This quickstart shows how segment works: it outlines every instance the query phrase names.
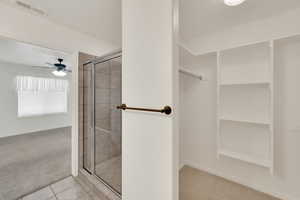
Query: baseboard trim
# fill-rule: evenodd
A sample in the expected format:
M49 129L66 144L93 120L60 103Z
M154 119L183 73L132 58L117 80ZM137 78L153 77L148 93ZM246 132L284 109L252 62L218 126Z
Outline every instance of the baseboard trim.
M233 176L228 176L218 172L216 170L209 168L201 166L200 165L190 161L185 161L181 163L182 168L184 166L189 166L193 168L201 170L216 176L218 176L231 181L238 183L242 185L250 188L260 192L265 193L280 199L287 200L299 200L299 198L296 198L287 194L282 193L284 192L272 191L268 191L259 187L259 186L252 184L247 183L241 180L237 177Z

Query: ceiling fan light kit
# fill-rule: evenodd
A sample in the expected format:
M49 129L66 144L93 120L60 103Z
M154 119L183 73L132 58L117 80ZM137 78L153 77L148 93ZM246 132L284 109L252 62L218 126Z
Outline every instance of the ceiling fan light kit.
M224 0L224 4L226 4L228 6L236 6L241 4L247 0Z
M68 74L64 71L59 70L61 71L58 70L56 70L52 72L52 74L59 77L63 77L67 75Z
M63 62L63 59L62 58L58 58L58 62L60 63L56 63L52 65L56 68L56 70L52 72L52 74L59 77L63 77L67 75L66 65L61 63Z

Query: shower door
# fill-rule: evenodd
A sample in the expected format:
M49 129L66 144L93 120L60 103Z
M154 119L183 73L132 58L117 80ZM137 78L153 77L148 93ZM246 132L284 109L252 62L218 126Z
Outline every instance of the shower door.
M121 104L121 58L119 57L106 62L96 64L95 67L95 135L95 174L105 182L115 189L117 192L121 193L121 117L121 111L116 109L116 106Z
M84 88L85 92L85 100L87 101L85 111L85 120L86 126L84 144L84 168L92 174L99 178L102 182L115 192L121 194L121 153L122 155L121 144L122 139L121 130L121 111L116 109L116 106L121 104L121 56L115 56L111 59L107 59L104 61L93 61L90 65L92 66L87 66L84 72L89 80L83 81L87 83L87 87Z

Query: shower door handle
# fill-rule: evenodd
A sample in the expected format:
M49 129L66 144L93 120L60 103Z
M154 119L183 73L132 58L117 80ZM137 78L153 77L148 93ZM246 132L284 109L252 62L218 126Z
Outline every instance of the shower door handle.
M126 104L122 104L118 106L117 105L117 109L124 110L128 110L126 109L131 110L143 111L150 112L156 112L163 113L167 115L170 115L172 111L172 108L170 106L166 106L162 109L153 109L143 108L131 107L127 107L127 105Z

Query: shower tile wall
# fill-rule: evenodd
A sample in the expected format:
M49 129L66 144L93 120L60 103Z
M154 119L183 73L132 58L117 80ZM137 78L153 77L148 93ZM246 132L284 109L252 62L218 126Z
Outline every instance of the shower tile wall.
M96 119L106 119L104 120L96 121L96 127L99 127L98 131L96 131L96 147L95 173L107 183L111 186L116 190L121 193L121 146L122 137L121 132L121 111L116 109L116 106L121 104L121 58L117 58L105 63L100 64L96 65L96 91L99 87L103 90L96 92L96 96L108 95L109 101L102 102L96 103ZM97 107L104 107L108 112L101 112L101 109L98 113ZM97 81L97 79L102 79L102 81ZM98 82L101 85L97 85ZM108 90L109 94L106 93Z
M93 101L92 90L93 92L92 83L92 64L88 64L87 66L86 64L83 70L83 139L83 144L84 152L83 163L84 167L90 171L92 170L91 159L92 154L91 149L93 146L92 142L93 134L92 128L93 122L93 115L92 117L93 111Z
M95 124L96 128L95 141L95 174L116 190L121 193L121 136L121 111L116 109L116 106L121 104L121 58L117 58L105 63L97 64L95 71L96 105L95 103L96 110L95 114L96 120Z
M96 89L95 94L96 98L95 107L95 118L96 134L95 138L96 140L95 165L101 163L120 155L121 153L121 130L120 111L116 109L117 105L121 104L121 63L116 61L112 61L103 63L96 65L95 74L95 87Z
M121 154L122 132L121 134L122 123L121 119L122 119L121 115L121 111L116 109L116 106L121 104L122 102L121 93L122 95L122 69L121 58L119 58L112 61L111 62L111 112L112 110L111 117L111 131L112 139L115 145L116 150L119 156Z

